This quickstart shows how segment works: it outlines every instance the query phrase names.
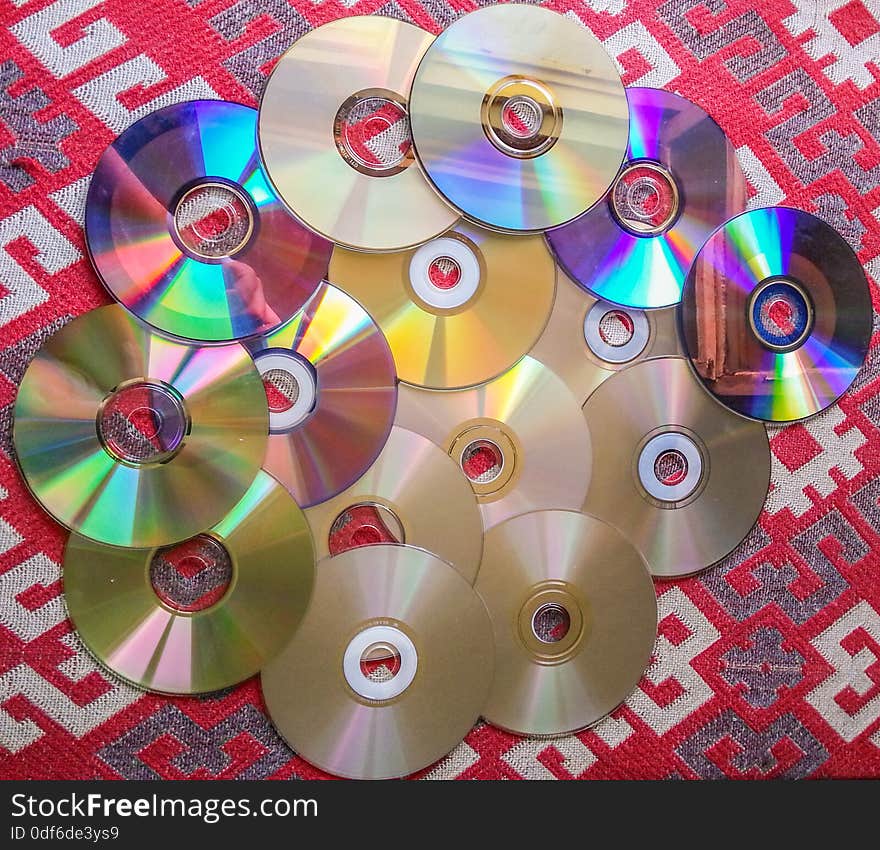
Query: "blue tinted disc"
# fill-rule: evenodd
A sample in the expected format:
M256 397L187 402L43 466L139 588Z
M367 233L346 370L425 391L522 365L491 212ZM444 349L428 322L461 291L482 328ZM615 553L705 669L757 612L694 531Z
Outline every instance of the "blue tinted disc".
M196 341L228 341L267 332L283 323L301 308L325 276L332 244L308 230L287 211L271 188L257 154L256 133L257 110L222 101L193 101L166 107L144 117L122 133L101 156L91 183L86 206L86 238L94 266L113 297L145 322L166 333Z

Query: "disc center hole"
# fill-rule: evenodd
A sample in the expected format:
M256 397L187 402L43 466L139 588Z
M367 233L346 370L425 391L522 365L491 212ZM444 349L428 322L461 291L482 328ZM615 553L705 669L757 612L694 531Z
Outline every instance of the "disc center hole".
M110 393L99 408L96 421L98 435L105 449L114 458L133 465L168 461L182 446L189 427L188 416L182 400L170 386L143 380L138 380L124 384Z
M340 107L334 119L333 133L338 152L351 167L368 176L391 176L400 172L410 165L413 159L409 120L404 100L392 92L381 89L368 89L350 96Z
M474 483L481 484L491 483L501 475L504 464L504 456L499 446L490 440L480 439L467 444L462 452L460 464L462 469L469 480Z
M610 194L610 201L613 212L624 228L641 235L657 235L669 227L677 216L679 208L679 191L674 178L664 167L654 163L634 162L625 167L615 181Z
M311 363L296 352L279 349L269 349L255 355L255 364L261 376L268 404L270 430L275 433L289 431L297 427L310 417L316 406L318 390L317 372Z
M296 403L300 395L300 386L295 376L287 370L279 368L274 368L267 371L262 377L270 411L278 413L289 411Z
M213 537L203 534L177 544L159 549L152 558L149 568L149 580L155 594L166 607L181 613L193 613L211 608L225 596L231 584L233 575L233 564L231 556L225 546Z
M535 612L532 618L532 631L536 638L543 643L550 644L558 643L566 637L571 627L571 618L566 608L556 603L547 603L540 606Z
M349 686L360 697L373 701L384 702L395 698L405 691L415 678L418 667L418 653L412 640L401 629L388 625L373 625L364 629L352 638L345 650L342 661L342 672Z
M401 655L398 649L391 642L378 641L371 644L360 654L360 669L363 676L373 682L388 682L395 678L401 669Z
M814 314L811 301L800 285L786 278L771 278L755 289L751 297L749 308L750 323L759 341L769 349L782 352L796 349L803 343L812 330Z
M368 545L405 543L405 533L401 521L393 511L383 505L371 502L361 502L348 507L338 515L331 525L328 541L328 550L332 556L348 550Z
M540 130L543 118L543 112L540 105L532 98L525 95L517 95L508 99L502 108L501 115L502 124L507 133L518 138L525 140L534 138Z
M432 261L428 270L428 275L431 285L440 290L449 290L455 288L461 280L462 276L462 270L458 261L451 257L447 256L440 256Z
M481 123L486 137L498 150L508 156L519 158L533 158L546 153L560 137L563 118L562 111L552 90L542 82L519 75L510 75L495 82L485 93L481 107Z
M688 463L686 457L679 450L671 449L659 453L654 463L654 474L660 484L670 487L677 486L686 480L688 472Z
M232 256L244 248L253 232L253 217L249 206L240 192L225 184L208 181L198 184L184 193L176 205L173 216L176 233L184 248L200 259L220 259Z
M613 347L621 347L629 344L635 335L635 324L631 316L622 310L610 310L601 317L598 324L599 335L603 342Z

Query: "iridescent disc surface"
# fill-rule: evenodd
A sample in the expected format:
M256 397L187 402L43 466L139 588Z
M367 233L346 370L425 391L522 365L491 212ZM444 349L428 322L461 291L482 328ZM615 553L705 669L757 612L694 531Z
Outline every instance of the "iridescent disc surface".
M619 168L626 148L628 115L625 93L615 63L592 33L560 14L541 7L505 4L480 9L458 19L439 35L427 51L415 75L410 100L411 125L417 157L438 191L471 219L491 227L515 231L539 231L571 220L602 198Z
M472 584L479 568L483 542L483 527L480 511L472 489L458 466L446 453L427 438L406 429L394 427L380 456L360 479L339 495L307 510L306 515L314 536L319 560L329 554L328 542L336 525L354 506L365 505L376 506L391 513L388 529L396 542L418 547L431 552L454 566Z
M637 308L656 308L677 304L689 269L698 250L716 227L746 208L747 185L733 147L716 122L699 107L677 94L655 89L634 87L626 89L630 113L629 143L624 167L606 197L581 217L547 234L547 239L563 268L575 281L606 301ZM627 213L629 225L614 211L618 208Z
M246 350L239 343L209 347L190 346L153 335L118 305L99 308L72 321L45 343L25 372L15 404L14 440L19 466L34 496L51 515L75 532L102 543L138 547L165 545L193 536L216 523L236 505L255 478L265 453L268 425L266 398L258 373Z
M825 222L807 213L787 207L755 209L736 217L715 232L698 255L686 282L681 305L681 320L684 342L697 376L718 400L741 415L766 421L783 422L805 418L830 406L849 388L864 363L872 330L872 303L863 267L844 238Z
M164 693L187 694L207 692L229 687L257 673L268 660L278 653L299 625L307 607L315 575L314 551L305 517L287 492L269 475L261 471L237 505L203 536L220 545L231 561L232 577L227 592L212 605L196 611L176 609L158 595L151 580L157 559L173 558L175 553L152 549L125 549L98 544L72 534L65 551L63 580L66 603L76 630L92 653L113 672L137 686ZM207 565L189 555L190 567L209 569Z
M335 287L323 284L302 310L274 333L251 340L248 344L269 396L269 442L264 467L284 484L303 508L330 498L356 481L376 458L384 446L393 422L397 403L397 387L393 357L384 336L367 312L354 300Z
M529 353L531 357L545 364L561 378L581 403L603 382L620 370L640 361L663 356L683 354L677 327L677 316L675 308L646 311L614 305L598 299L576 284L559 269L555 301L545 330Z
M244 338L276 327L299 310L325 276L332 245L301 225L284 207L269 184L256 150L257 110L221 101L193 101L158 109L129 127L102 154L91 182L86 207L86 239L94 266L113 297L153 327L181 338L202 341L225 341Z
M401 777L428 766L456 747L478 719L492 683L494 653L492 626L484 604L467 581L442 560L422 550L406 546L380 545L352 550L319 563L313 600L298 632L279 655L265 667L260 678L268 712L277 729L298 754L321 769L348 778L373 779ZM384 652L389 663L369 668L368 652Z
M477 388L455 391L433 391L401 385L396 423L427 437L447 451L469 480L482 510L484 528L489 528L514 515L547 508L579 509L588 490L591 467L591 437L579 403L559 377L528 355L502 376Z
M485 552L475 588L487 605L494 627L496 651L496 676L483 715L491 723L518 734L559 736L593 725L631 695L651 659L657 628L657 605L653 583L642 558L624 536L609 525L585 514L567 511L541 511L518 516L494 527L486 536Z
M401 250L432 238L454 224L460 215L437 196L413 160L407 100L416 66L435 37L417 26L381 16L355 16L333 21L306 33L280 58L268 80L260 105L259 141L266 168L278 192L293 211L313 229L340 244L355 249L377 251Z
M668 357L638 363L606 380L589 398L583 410L593 439L593 473L583 510L619 528L640 551L653 575L667 579L690 575L721 560L743 540L757 521L769 489L770 453L765 426L732 414L701 388L684 358Z
M555 264L541 237L503 236L473 225L460 224L438 238L406 252L367 255L339 249L334 250L329 271L330 280L361 301L386 334L395 358L400 379L413 384L438 389L466 387L490 380L506 370L531 348L547 321L555 292Z

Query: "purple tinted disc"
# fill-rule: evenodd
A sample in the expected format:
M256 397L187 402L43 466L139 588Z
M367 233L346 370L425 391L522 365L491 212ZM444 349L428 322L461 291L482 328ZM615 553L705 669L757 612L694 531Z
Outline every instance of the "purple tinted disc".
M851 386L864 363L871 338L873 317L870 291L863 268L848 242L829 225L809 213L782 206L751 210L728 221L712 235L696 257L685 283L679 314L684 345L698 378L720 402L743 416L773 422L788 422L808 417L830 406Z
M644 309L671 306L680 300L683 283L698 249L718 226L745 209L748 189L734 149L719 126L699 107L679 95L651 88L629 88L630 132L626 161L608 193L600 202L572 222L547 232L548 241L564 270L580 285L609 302Z
M158 109L126 129L102 154L91 183L86 206L86 237L93 264L111 294L134 314L160 331L195 341L230 341L273 330L301 309L325 276L333 244L306 229L288 212L270 186L257 152L255 109L222 101L192 101Z

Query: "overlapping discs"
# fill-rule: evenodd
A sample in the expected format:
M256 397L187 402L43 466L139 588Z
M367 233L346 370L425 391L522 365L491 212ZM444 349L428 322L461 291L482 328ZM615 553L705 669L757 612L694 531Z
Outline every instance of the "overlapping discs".
M330 243L303 227L284 207L269 184L258 156L256 140L257 111L241 105L218 101L193 101L157 109L124 131L101 156L91 182L85 212L87 245L96 270L113 296L135 314L159 330L190 340L221 341L240 339L276 327L299 310L325 276L331 249Z
M397 423L433 440L449 454L468 479L480 505L485 529L517 514L548 508L579 509L586 495L590 479L591 461L591 438L578 401L558 376L528 355L504 375L484 385L467 390L435 391L400 386Z
M510 231L538 231L568 222L602 198L620 167L626 149L628 112L625 93L615 64L596 37L561 14L539 7L516 4L483 8L462 17L445 29L428 49L415 75L410 98L410 117L417 158L439 192L467 216L484 225Z
M868 285L861 264L844 238L817 217L791 208L773 207L753 210L736 217L715 232L697 256L685 287L681 308L683 340L698 377L717 399L740 414L760 420L783 422L804 418L827 408L849 388L864 362L872 333L872 306Z
M212 529L178 545L161 549L125 549L98 544L74 534L70 537L64 557L64 592L71 618L87 647L104 665L133 684L159 692L182 694L209 692L233 685L257 673L283 646L302 620L311 594L315 572L314 551L305 518L291 497L271 476L261 471L239 503Z
M588 515L568 511L541 511L518 516L498 525L487 534L485 553L475 588L487 605L494 627L497 669L483 716L492 723L513 732L531 735L558 735L574 732L598 721L630 696L650 661L657 631L657 606L653 582L639 553L618 530Z
M266 388L269 404L269 441L264 466L284 484L303 508L332 497L357 480L378 456L388 436L396 411L397 393L394 359L383 335L368 313L355 301L335 287L323 284L299 314L275 331L247 343Z
M331 22L303 35L279 60L268 81L261 101L259 128L260 149L273 184L290 208L313 229L347 248L376 251L401 250L430 239L452 226L460 216L437 196L415 163L412 154L407 100L416 66L435 37L414 25L380 16L355 16Z
M734 149L720 127L700 107L673 93L652 88L627 88L630 114L630 129L626 160L604 200L577 219L547 234L548 241L564 269L573 279L606 301L637 308L656 308L677 304L685 278L698 249L718 225L745 209L748 188Z
M412 384L440 389L466 387L494 378L515 363L533 345L545 325L554 301L556 266L540 236L504 236L469 224L460 224L439 237L407 252L367 255L336 249L331 257L330 280L362 302L385 333L395 357L400 378Z
M445 452L427 438L401 427L394 427L382 452L367 472L349 488L335 497L307 510L306 515L314 536L319 559L347 548L377 542L397 542L426 549L451 564L472 584L479 568L483 539L483 527L480 511L472 489L458 467ZM339 534L345 524L358 523L354 538ZM371 508L370 522L364 522L357 508Z
M663 356L682 355L682 347L679 340L675 307L646 311L614 305L596 298L573 282L560 270L554 304L546 329L530 352L530 356L546 365L560 377L582 404L602 382L620 370L638 361Z
M769 487L770 455L765 426L735 415L717 403L696 382L685 358L660 358L633 365L610 378L595 391L583 409L593 437L593 475L583 509L621 529L641 553L654 576L672 578L692 574L721 560L745 538L761 512Z
M245 349L238 344L198 348L151 334L119 305L102 307L74 320L46 342L26 370L15 404L14 441L19 465L30 489L46 510L67 527L93 540L114 545L140 547L164 545L191 537L216 523L235 506L255 479L265 452L268 426L266 398L258 373Z
M398 778L430 765L455 747L473 726L483 708L492 681L494 654L491 622L482 600L452 567L423 550L407 546L379 545L353 549L319 563L313 600L296 636L262 672L263 695L272 721L294 750L317 767L341 776L364 779Z

